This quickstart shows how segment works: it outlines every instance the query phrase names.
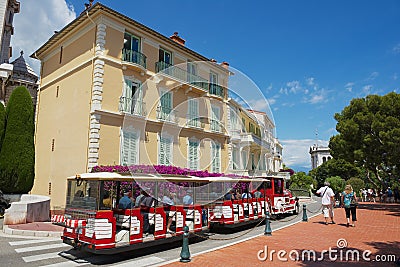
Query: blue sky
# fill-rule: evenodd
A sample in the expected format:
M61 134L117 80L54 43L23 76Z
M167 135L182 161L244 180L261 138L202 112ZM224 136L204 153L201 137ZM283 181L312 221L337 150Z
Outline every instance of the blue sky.
M177 31L186 41L187 46L209 58L214 58L219 62L225 61L251 78L269 101L275 119L278 137L284 145L284 160L288 166L298 170L310 168L308 149L315 142L317 130L319 143L326 145L330 137L335 134L335 126L334 113L339 112L354 98L374 94L382 95L392 91L399 92L400 60L400 1L392 0L348 1L344 0L330 1L285 1L250 1L246 5L241 1L152 1L151 5L146 1L104 0L100 2L168 36ZM84 1L72 0L25 0L21 5L21 14L15 17L15 22L29 27L29 23L22 24L22 21L34 17L37 21L38 8L47 19L42 21L47 30L41 30L37 22L31 30L15 28L15 46L30 53L48 39L54 30L58 30L83 10ZM25 31L31 33L37 31L40 36L34 37L30 41L22 35ZM32 6L36 13L29 10L28 6ZM32 66L37 68L37 63L32 62Z

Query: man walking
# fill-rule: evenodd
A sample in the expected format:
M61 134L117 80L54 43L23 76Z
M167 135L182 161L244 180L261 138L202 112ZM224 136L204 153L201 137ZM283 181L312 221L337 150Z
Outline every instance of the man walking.
M316 193L320 195L321 195L322 201L322 209L324 216L325 220L325 224L328 225L328 222L329 216L332 224L335 224L333 217L334 216L333 212L334 194L333 190L329 187L330 183L326 181L325 180L324 186L319 189Z

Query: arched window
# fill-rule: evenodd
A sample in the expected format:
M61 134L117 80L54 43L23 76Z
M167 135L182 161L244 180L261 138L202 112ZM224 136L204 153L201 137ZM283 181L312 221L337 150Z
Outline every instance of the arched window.
M323 163L327 162L326 161L326 157L323 157Z

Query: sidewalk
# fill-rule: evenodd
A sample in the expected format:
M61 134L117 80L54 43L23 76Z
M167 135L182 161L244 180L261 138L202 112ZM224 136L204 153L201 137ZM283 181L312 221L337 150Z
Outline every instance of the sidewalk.
M273 231L272 236L262 236L234 245L199 255L192 255L190 263L173 262L169 266L257 266L396 266L395 262L377 262L380 260L392 258L394 254L397 260L400 256L400 204L374 203L361 203L357 211L358 222L355 227L347 228L344 209L335 209L335 218L336 224L323 225L323 216L319 215L306 222L302 222L275 232ZM278 250L284 250L280 256L288 261L278 260ZM359 261L351 260L356 258L356 249L359 253ZM372 254L363 256L363 252L367 253L369 249ZM298 252L300 260L290 260L296 258ZM316 252L314 258L311 250ZM331 248L331 257L328 253ZM261 259L266 256L266 259Z
M35 222L31 223L14 225L0 225L0 229L6 234L13 235L27 236L46 237L61 237L64 228L60 226L54 225L50 222Z

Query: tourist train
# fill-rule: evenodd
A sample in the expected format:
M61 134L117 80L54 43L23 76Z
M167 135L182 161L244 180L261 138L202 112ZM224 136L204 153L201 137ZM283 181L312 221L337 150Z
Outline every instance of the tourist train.
M61 238L63 242L79 249L98 254L109 254L171 242L182 238L184 227L188 226L189 232L194 234L208 231L217 225L221 227L233 227L262 220L268 212L272 214L295 213L299 210L297 201L285 187L285 179L280 176L275 176L248 178L236 176L229 177L221 176L200 177L184 175L171 175L151 173L132 173L126 175L115 172L95 172L76 175L67 179L67 191L65 211L63 215L52 215L52 223L65 227ZM144 197L148 197L147 206L144 204Z

